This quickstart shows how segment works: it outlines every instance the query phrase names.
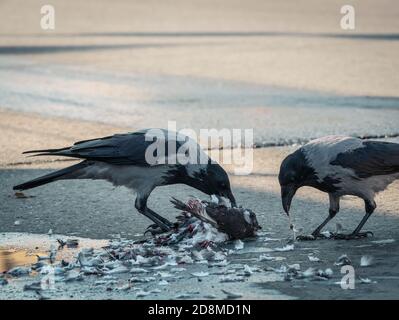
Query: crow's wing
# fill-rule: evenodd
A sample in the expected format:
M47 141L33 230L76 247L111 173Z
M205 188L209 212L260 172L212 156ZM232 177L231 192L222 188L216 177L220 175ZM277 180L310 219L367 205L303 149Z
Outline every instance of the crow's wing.
M138 132L122 134L117 134L110 136L97 139L87 140L81 141L76 143L72 146L67 148L29 151L24 153L41 153L36 156L46 155L63 156L92 160L101 161L117 165L127 165L150 166L150 165L146 160L146 150L154 141L145 137L148 130L144 130ZM168 157L168 144L172 142L176 142L176 151L185 142L178 139L168 138L167 133L165 136L165 156ZM155 147L155 156L156 156L157 149Z
M333 165L338 165L347 168L353 169L356 174L359 178L365 178L377 175L387 175L397 173L399 173L399 144L386 142L372 141L365 141L362 148L360 148L350 151L338 154L335 160L330 163Z

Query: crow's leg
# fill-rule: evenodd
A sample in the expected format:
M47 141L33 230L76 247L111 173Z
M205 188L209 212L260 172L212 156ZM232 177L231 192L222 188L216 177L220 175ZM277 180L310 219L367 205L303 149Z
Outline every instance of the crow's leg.
M172 225L168 220L162 217L147 207L147 203L148 195L144 196L139 196L138 194L135 204L136 209L142 214L147 217L155 223L149 227L151 233L160 233L157 231L164 232L168 231L171 229ZM158 230L155 229L160 229Z
M168 230L167 231L171 230L174 226L170 221L157 214L152 210L147 207L146 209L147 211L148 212L159 220L163 223L168 226ZM148 232L149 232L154 235L157 234L165 232L165 230L161 228L156 223L147 227L147 229L145 233Z
M297 239L300 240L317 240L315 239L320 238L324 239L328 238L322 234L321 235L321 231L326 224L332 219L334 218L337 213L338 213L340 208L339 205L340 198L332 195L333 194L329 194L330 205L328 217L315 229L310 236L298 236Z
M137 207L138 206L144 208L146 212L165 224L171 227L174 225L167 219L158 214L149 208L147 206L147 202L149 195L148 193L147 195L143 196L138 196L136 200L136 209Z
M369 231L364 232L360 232L360 231L368 219L372 214L376 208L376 203L372 200L365 199L365 206L366 214L361 221L354 231L350 234L348 235L338 234L334 235L335 240L336 239L343 239L348 240L364 238L369 236L369 235L373 236L373 233Z
M326 239L327 237L321 233L321 231L326 224L332 219L334 218L334 216L338 213L335 211L329 210L329 214L327 218L312 232L310 236L306 235L304 236L299 236L298 235L297 240L315 240L318 238Z
M172 223L167 219L161 216L149 208L147 206L147 211L149 212L159 220L161 221L167 225L171 227L173 226L173 223Z

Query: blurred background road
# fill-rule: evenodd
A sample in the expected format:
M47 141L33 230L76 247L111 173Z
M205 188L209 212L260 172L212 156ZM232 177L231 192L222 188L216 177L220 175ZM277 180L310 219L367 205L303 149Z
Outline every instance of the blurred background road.
M326 134L343 134L372 137L386 137L399 142L399 3L394 0L350 0L356 11L356 30L342 30L340 9L346 2L333 0L265 1L256 0L181 1L175 0L151 1L49 1L55 7L55 30L41 30L40 25L42 1L1 0L0 8L0 232L46 233L51 228L57 233L97 238L107 238L116 233L129 237L142 232L149 222L133 209L134 196L124 189L115 189L106 183L85 181L56 183L26 192L33 198L17 199L11 189L13 185L71 163L21 156L23 150L65 146L79 140L149 127L166 127L169 121L177 121L177 128L254 128L254 144L263 147L254 150L254 172L248 176L233 176L233 167L227 166L239 203L254 210L265 230L289 236L288 223L281 209L277 177L280 161L300 143ZM364 228L374 231L377 239L399 239L398 222L399 201L397 195L399 184L395 183L377 198L378 210ZM328 206L327 196L309 187L300 191L293 207L294 219L309 232L325 218ZM183 199L192 194L204 197L199 193L182 185L162 188L151 196L150 206L171 218L176 214L168 202L171 194ZM346 198L337 219L348 231L358 224L363 214L363 204L359 199ZM316 244L331 263L343 252L360 254L350 243L322 241ZM374 273L397 278L397 257L380 255ZM395 281L384 280L375 291L363 290L364 297L398 297ZM329 298L339 298L343 292L312 288L314 294ZM291 286L283 285L285 292L299 294ZM388 251L399 252L395 242ZM301 254L293 251L292 259L297 259ZM346 295L355 299L357 292Z
M379 135L399 135L398 62L397 56L399 45L399 7L395 1L350 1L356 10L355 30L342 30L340 26L342 1L329 1L322 4L318 1L245 1L228 1L121 1L86 1L82 3L67 1L52 1L55 11L55 30L42 30L39 25L41 1L1 1L0 6L2 19L0 29L0 107L25 112L34 112L42 115L93 121L127 127L133 130L145 127L167 127L167 120L176 120L179 128L254 128L257 145L283 144L306 140L326 134Z

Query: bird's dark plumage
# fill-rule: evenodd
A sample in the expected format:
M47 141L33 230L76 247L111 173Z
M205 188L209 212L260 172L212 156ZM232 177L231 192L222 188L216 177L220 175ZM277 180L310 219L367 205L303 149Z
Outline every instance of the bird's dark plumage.
M148 166L152 165L146 161L145 157L146 149L154 142L146 137L147 130L137 132L124 134L117 134L103 138L87 140L76 142L73 146L59 149L38 150L23 152L26 153L38 153L34 156L54 155L52 156L63 156L104 162L117 165L127 165ZM186 141L181 141L177 140L176 144L177 150ZM166 142L165 155L168 156L168 142Z
M329 217L312 234L318 236L322 227L339 212L339 201L341 196L346 195L358 196L365 201L366 215L351 236L358 236L360 230L368 218L376 208L374 197L379 192L385 190L387 186L399 177L399 144L376 141L366 141L356 138L340 136L327 136L310 142L287 157L282 163L279 175L279 180L281 187L281 193L284 210L288 213L290 209L292 199L299 188L303 186L314 187L329 194L330 204Z
M75 165L59 170L24 183L13 187L13 190L25 190L37 187L54 181L58 180L64 176L72 173L75 171L82 169L88 165L90 165L89 163L84 161Z

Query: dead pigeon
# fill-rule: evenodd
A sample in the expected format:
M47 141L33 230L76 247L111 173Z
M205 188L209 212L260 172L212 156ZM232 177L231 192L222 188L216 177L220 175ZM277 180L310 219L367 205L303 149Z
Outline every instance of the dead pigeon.
M224 204L205 201L201 201L197 199L190 199L187 204L186 204L175 198L172 198L171 202L178 209L191 214L198 219L206 223L208 223L222 232L227 234L230 239L241 239L255 236L257 230L261 229L254 212L248 209L232 207L229 207Z

